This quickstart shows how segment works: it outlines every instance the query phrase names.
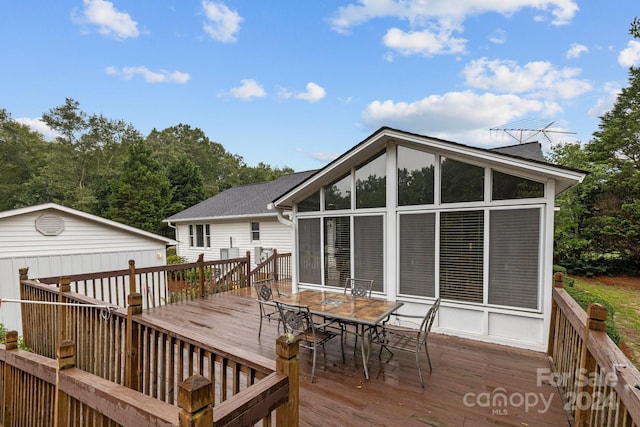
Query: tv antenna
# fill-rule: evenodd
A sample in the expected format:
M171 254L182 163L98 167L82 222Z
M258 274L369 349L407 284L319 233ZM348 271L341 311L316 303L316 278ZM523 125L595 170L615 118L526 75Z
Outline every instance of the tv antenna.
M553 127L556 123L556 120L548 123L540 119L523 119L496 127L490 128L490 132L500 132L509 136L516 140L520 144L530 142L535 138L537 139L541 134L549 143L553 143L550 134L575 134L575 132L564 131Z

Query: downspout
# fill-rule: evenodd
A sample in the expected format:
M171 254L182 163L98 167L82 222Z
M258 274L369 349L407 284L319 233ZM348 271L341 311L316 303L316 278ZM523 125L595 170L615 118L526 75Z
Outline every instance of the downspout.
M292 252L292 260L297 260L297 247L295 235L295 226L294 222L284 216L284 209L280 208L276 208L272 202L267 205L268 210L275 210L277 219L280 223L286 226L291 228ZM291 281L291 290L294 294L298 292L298 288L297 281L293 279L296 277L296 263L292 261L291 268L291 272L292 276Z

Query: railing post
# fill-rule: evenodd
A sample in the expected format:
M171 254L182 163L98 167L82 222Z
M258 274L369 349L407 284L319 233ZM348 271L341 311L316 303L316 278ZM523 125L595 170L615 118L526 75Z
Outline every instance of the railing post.
M553 356L555 347L556 339L555 334L558 312L558 308L557 303L553 297L554 293L552 289L552 297L550 319L549 333L548 340L547 355L551 357ZM556 272L554 276L553 288L564 288L564 274L560 272Z
M250 251L246 251L246 274L245 272L246 278L246 287L251 288L252 285L251 280L251 253Z
M179 418L179 427L211 427L213 424L213 385L210 380L203 376L195 374L180 383L178 393L178 406L180 407Z
M279 280L279 262L277 250L275 247L273 250L273 261L274 265L273 272L274 280L277 281Z
M54 427L61 426L66 426L70 425L69 420L69 396L67 393L60 391L60 373L62 370L75 367L76 363L76 347L74 341L65 340L58 346L57 353L56 387L55 394L54 417Z
M4 391L3 389L4 402L2 402L2 425L9 426L14 425L13 414L14 403L13 402L16 396L14 396L13 383L14 378L11 367L9 363L5 363L3 376L4 382ZM14 350L18 349L18 331L10 331L6 333L5 342L5 346L6 350Z
M139 386L140 382L139 351L139 340L138 336L139 330L139 324L133 320L133 316L142 312L142 295L139 293L132 293L128 295L127 320L127 333L125 353L126 354L125 379L125 385L133 390L140 391Z
M276 421L278 426L293 427L299 425L299 360L298 356L299 346L299 342L290 335L289 336L283 335L276 339L276 352L278 356L276 360L276 371L286 374L289 380L289 397L287 402L276 409Z
M67 307L63 305L59 305L57 308L58 320L58 343L62 343L63 341L67 340ZM65 293L71 290L69 277L61 277L60 280L58 294L58 302L62 303L66 302Z
M129 269L129 294L136 293L136 277L135 260L130 260L128 261Z
M582 345L582 353L580 365L578 372L579 376L577 381L575 427L587 427L591 425L590 419L591 405L587 405L581 404L582 396L592 396L593 390L592 380L596 375L596 369L597 363L595 359L588 349L588 341L591 331L597 331L604 332L606 328L607 309L599 303L593 303L588 306L585 333Z
M203 254L199 254L197 262L198 266L199 276L199 293L200 298L204 298L205 294L205 290L204 283L205 285L204 268L204 254L202 253Z
M23 338L27 343L31 342L30 332L29 332L27 327L28 319L28 313L25 307L21 307L20 311L21 315L22 328L23 334ZM26 299L24 288L22 285L22 280L28 280L28 273L29 267L19 268L20 297L21 301Z

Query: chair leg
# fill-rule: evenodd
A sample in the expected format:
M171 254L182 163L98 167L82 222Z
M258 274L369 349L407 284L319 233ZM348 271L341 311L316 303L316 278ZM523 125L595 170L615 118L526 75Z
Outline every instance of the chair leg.
M260 317L259 332L258 336L260 339L262 326L263 320L263 313L261 309L260 313Z
M311 379L311 383L314 383L314 379L316 362L316 355L317 349L314 344L314 346L312 349L312 354L313 352L312 359L312 368Z
M419 376L421 383L423 389L424 387L424 381L423 376L421 371L420 362L420 353L421 352L417 351L415 353L417 369L418 369Z
M424 345L427 358L429 366L429 372L431 373L432 371L432 367L428 350L428 346L426 340L424 344Z

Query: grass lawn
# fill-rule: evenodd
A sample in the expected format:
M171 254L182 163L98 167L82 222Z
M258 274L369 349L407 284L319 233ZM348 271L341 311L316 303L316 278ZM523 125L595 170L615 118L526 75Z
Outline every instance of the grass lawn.
M586 278L581 277L574 277L575 282L574 287L593 294L607 301L615 309L614 320L621 338L620 347L631 361L640 369L640 278L622 277L617 278L613 277Z

